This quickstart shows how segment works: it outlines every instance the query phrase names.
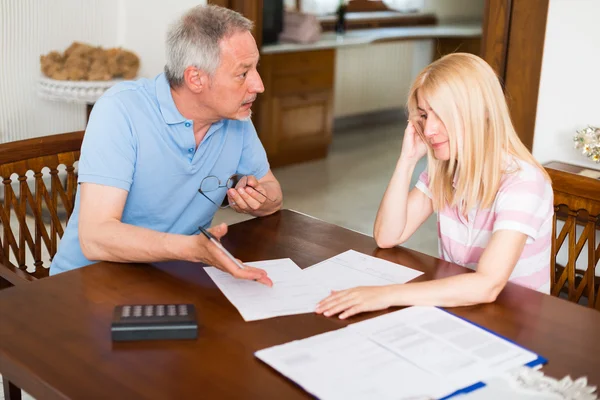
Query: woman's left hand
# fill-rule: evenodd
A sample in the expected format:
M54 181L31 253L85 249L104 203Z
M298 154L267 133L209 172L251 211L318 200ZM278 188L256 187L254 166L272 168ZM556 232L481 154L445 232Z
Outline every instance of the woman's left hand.
M341 291L332 291L332 294L320 302L317 306L316 313L323 314L328 317L340 313L339 319L344 319L356 314L367 311L373 311L385 309L391 306L393 292L398 289L394 286L374 286L358 287Z

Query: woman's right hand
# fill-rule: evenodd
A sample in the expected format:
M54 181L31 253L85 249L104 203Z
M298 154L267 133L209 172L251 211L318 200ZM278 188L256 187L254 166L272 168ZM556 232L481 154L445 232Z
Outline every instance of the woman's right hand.
M415 163L427 154L427 146L416 131L415 127L410 120L405 131L402 145L401 154L400 158L410 162Z

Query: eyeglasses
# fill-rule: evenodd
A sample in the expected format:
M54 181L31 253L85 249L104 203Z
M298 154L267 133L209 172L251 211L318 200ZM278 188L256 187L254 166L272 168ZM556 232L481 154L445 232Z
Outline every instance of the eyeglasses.
M227 190L233 188L237 190L242 189L246 187L250 187L269 201L273 201L264 194L257 190L252 186L248 184L248 178L246 175L238 174L234 174L228 178L225 185L222 185L218 177L213 175L205 177L201 182L198 192L201 194L212 203L222 209L230 207L227 196L226 195L221 205L219 205L209 197L206 193L212 192L222 188L227 188Z

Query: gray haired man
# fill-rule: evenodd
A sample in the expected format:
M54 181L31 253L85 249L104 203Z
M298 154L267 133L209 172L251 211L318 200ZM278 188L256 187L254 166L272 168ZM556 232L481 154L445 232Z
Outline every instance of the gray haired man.
M164 72L154 78L120 83L111 88L94 106L84 138L79 166L79 189L74 210L51 267L51 275L99 261L132 262L154 262L168 260L185 260L210 264L243 279L253 279L268 285L273 284L263 270L248 267L241 269L203 235L197 235L198 227L209 227L216 211L226 201L235 211L256 216L268 215L280 209L282 201L281 187L270 169L264 149L250 120L252 103L265 89L257 70L259 52L251 33L252 23L236 12L216 6L199 6L190 10L171 26L167 40L167 63ZM210 231L220 239L227 231L227 227L223 223Z

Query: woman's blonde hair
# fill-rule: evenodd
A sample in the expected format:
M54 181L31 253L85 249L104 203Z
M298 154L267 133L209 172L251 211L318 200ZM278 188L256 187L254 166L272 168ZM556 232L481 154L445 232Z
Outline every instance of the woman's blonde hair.
M490 208L499 189L501 179L503 174L516 171L509 159L513 157L538 167L545 177L550 180L546 172L520 140L514 129L504 95L499 80L490 66L483 60L475 55L464 53L454 53L445 56L424 68L416 78L410 90L407 105L410 120L414 125L417 132L428 145L428 172L434 208L441 211L445 205L458 206L463 215L475 207ZM444 124L448 134L450 149L450 160L436 160L423 132L424 128L418 108L417 93L422 96Z

